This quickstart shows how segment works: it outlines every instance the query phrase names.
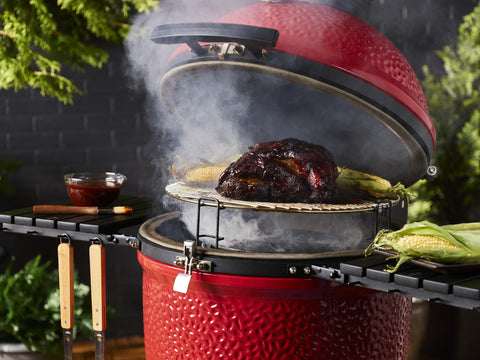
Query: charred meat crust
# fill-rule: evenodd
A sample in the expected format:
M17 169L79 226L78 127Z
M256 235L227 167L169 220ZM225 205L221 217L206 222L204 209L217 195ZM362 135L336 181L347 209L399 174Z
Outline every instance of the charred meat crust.
M228 166L220 176L216 191L223 196L239 200L254 201L322 203L329 202L335 194L338 171L332 154L324 147L291 138L282 140L256 144L252 147L236 161Z

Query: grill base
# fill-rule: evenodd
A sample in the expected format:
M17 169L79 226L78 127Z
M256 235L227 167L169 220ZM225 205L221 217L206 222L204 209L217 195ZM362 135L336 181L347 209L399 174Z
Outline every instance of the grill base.
M138 259L144 271L143 284L145 350L147 360L162 359L300 359L404 359L407 353L411 312L411 298L336 283L321 279L298 279L253 277L230 275L193 273L189 291L185 294L173 292L173 284L179 269L151 259L139 252Z

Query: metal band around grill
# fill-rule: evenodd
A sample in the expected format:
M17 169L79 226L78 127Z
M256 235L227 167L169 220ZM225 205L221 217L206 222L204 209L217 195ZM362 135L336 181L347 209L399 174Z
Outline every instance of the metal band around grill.
M315 253L256 253L197 247L195 254L195 264L205 265L209 268L201 271L235 275L273 277L308 276L308 274L292 274L291 267L301 268L308 267L313 264L328 263L329 259L333 259L357 257L362 255L363 250L350 250ZM157 261L167 264L184 267L180 262L185 249L185 244L171 239L158 233L158 228L165 223L176 220L181 216L181 212L173 212L158 216L146 221L139 229L138 236L142 244L141 253ZM184 255L183 260L187 261Z

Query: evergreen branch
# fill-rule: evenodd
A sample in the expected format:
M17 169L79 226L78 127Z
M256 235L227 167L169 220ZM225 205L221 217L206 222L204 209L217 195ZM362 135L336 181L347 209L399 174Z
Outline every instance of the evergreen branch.
M72 103L74 93L82 93L72 82L61 74L61 63L79 69L89 66L101 68L108 60L108 53L98 46L98 39L119 45L130 29L128 20L133 11L146 12L158 5L158 0L58 0L58 2L47 0L13 1L2 0L0 4L0 23L3 27L0 31L0 88L7 89L12 87L16 90L27 87L39 88L41 93L54 97L65 103Z

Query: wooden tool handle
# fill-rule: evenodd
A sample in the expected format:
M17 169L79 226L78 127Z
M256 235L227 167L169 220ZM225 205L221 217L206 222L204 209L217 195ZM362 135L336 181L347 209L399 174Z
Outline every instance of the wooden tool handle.
M74 325L74 272L73 247L68 243L60 243L57 248L58 256L59 280L60 302L60 306L61 326L65 329L71 329Z
M128 206L116 206L112 208L99 208L95 206L80 206L58 205L33 205L33 213L36 214L85 214L89 215L104 214L113 214L117 215L126 214L131 214L133 211L132 207Z
M79 206L57 205L34 205L33 208L33 213L38 214L98 214L98 207L94 206Z
M89 250L90 272L91 300L92 300L92 322L93 330L98 331L104 331L106 328L106 306L105 267L105 251L103 246L99 244L91 244Z

